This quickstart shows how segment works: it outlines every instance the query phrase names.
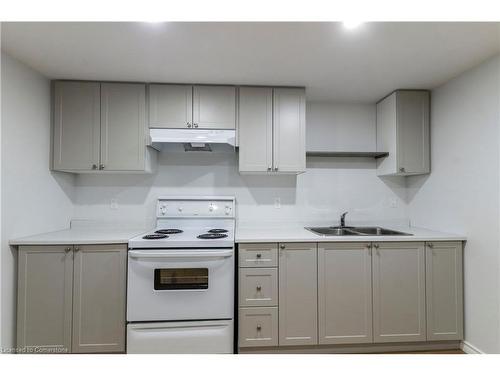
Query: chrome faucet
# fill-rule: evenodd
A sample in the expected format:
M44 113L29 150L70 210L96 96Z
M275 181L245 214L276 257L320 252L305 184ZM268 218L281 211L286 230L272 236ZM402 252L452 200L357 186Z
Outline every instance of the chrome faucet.
M340 227L345 227L345 218L348 213L349 212L344 212L340 217Z

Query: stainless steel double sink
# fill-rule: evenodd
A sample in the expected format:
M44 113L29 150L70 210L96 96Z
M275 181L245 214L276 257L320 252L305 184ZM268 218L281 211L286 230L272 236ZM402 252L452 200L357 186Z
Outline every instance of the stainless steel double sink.
M411 236L412 234L402 232L384 228L380 227L347 227L306 227L304 228L318 235L325 236Z

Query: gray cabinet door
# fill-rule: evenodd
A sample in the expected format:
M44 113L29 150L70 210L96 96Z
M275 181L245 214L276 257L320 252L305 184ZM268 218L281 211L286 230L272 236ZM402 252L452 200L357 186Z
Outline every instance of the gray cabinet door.
M239 109L238 113L239 119L238 123L239 143L239 172L266 172L271 171L273 164L272 158L273 140L273 92L272 88L253 87L241 87L239 90Z
M273 136L273 156L274 170L278 172L293 173L304 172L306 167L305 138L305 89L278 88L274 89Z
M373 320L374 342L403 342L426 341L425 282L425 254L423 242L396 242L394 243L373 243L374 249L372 259L373 265L372 269L373 275Z
M149 89L149 128L185 128L192 127L192 119L193 87L188 85L150 84Z
M81 82L59 81L54 83L53 118L54 123L53 130L53 169L75 171L96 169L99 162L100 132L100 84L93 82Z
M17 322L17 346L21 348L32 348L42 352L57 353L66 353L71 351L72 292L73 270L72 247L68 246L20 246L18 253L18 299Z
M145 110L145 84L102 83L101 88L101 169L117 171L140 171L145 169L146 144L147 128Z
M194 86L193 91L193 126L196 128L221 129L236 129L236 88L232 86Z
M429 92L425 91L409 91L403 90L397 92L397 149L398 171L407 174L417 174L428 173L430 170L429 114L430 98Z
M73 353L125 352L125 338L126 326L125 319L126 305L125 301L126 295L126 264L127 250L126 245L87 245L83 246L75 246L74 271L73 322Z
M444 340L463 340L463 277L462 242L434 242L427 244L426 251L426 288L427 310L427 341Z
M372 328L372 298L371 243L319 243L318 248L318 290L319 344L340 344L369 343L373 341Z
M281 243L279 253L279 345L314 345L318 343L317 336L317 243Z

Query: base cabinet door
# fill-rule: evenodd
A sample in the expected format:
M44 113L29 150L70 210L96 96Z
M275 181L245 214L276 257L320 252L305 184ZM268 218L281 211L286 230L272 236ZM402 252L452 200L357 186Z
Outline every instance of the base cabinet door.
M279 248L279 346L294 345L314 345L318 343L317 336L317 243L280 243Z
M86 245L74 247L74 277L73 312L73 353L82 353L124 352L126 328L125 318L126 308L126 268L127 250L126 245Z
M17 347L25 349L27 353L67 353L71 351L72 288L73 270L72 247L66 246L20 246L18 256L18 300L17 323Z
M448 340L463 340L463 280L462 271L463 265L462 242L435 242L426 244L426 288L427 310L427 341Z
M319 344L342 344L369 343L373 341L372 328L372 302L371 243L319 243L318 248L318 304Z
M373 243L374 250L373 257L373 318L374 342L403 342L426 341L425 282L425 251L423 242L396 242L394 243Z

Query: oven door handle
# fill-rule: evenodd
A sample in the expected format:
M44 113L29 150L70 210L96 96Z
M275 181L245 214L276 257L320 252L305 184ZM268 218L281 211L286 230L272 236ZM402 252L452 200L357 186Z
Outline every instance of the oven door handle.
M233 250L206 251L192 251L188 250L184 251L166 251L164 250L146 251L143 250L139 251L130 250L128 253L130 257L139 259L140 258L205 258L225 258L233 256Z

